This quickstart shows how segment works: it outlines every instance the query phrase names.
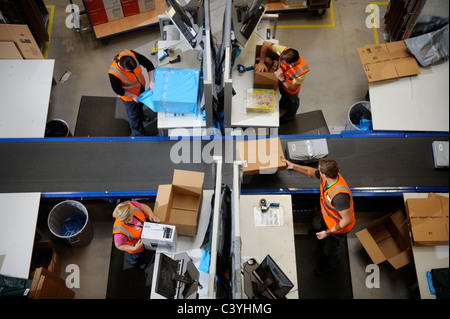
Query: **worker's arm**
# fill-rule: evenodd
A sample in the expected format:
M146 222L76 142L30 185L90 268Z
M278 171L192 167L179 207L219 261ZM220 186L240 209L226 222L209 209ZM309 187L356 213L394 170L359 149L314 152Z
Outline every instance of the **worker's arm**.
M304 166L296 164L284 159L281 161L283 161L286 163L288 171L289 170L294 170L306 176L316 179L318 179L317 175L316 174L317 169L308 166Z
M147 216L150 221L159 223L160 221L160 219L154 215L154 214L152 210L148 205L144 204L141 203L141 205L143 213Z
M118 244L115 240L114 244L115 243L116 248L122 251L136 251L142 247L143 245L142 241L140 238L139 240L135 245L123 244Z
M131 98L136 102L140 102L138 100L139 98L140 97L136 95L129 92L125 90L123 95Z
M352 223L353 223L353 216L351 208L347 208L349 209L338 211L342 218L335 226L328 230L326 230L316 233L318 239L322 239L328 236L332 233L336 232L346 227Z
M275 44L269 41L264 41L260 52L260 59L259 63L255 66L255 71L258 72L266 72L267 70L267 68L264 62L265 62L266 54L269 49Z
M278 70L274 72L275 75L280 82L282 82L283 86L287 88L288 90L292 92L297 90L301 84L293 83L289 82L285 77L282 69L280 67Z
M154 70L152 70L148 72L149 80L150 84L149 82L149 86L152 92L153 90L154 92Z

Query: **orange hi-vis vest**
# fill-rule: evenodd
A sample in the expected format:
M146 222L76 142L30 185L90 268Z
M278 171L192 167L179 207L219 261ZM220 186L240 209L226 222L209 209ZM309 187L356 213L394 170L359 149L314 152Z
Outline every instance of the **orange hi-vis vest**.
M292 84L295 78L297 78L310 71L310 70L307 64L304 59L300 56L299 61L301 62L300 63L290 68L289 67L286 63L282 62L281 61L281 57L280 60L280 66L287 81ZM296 94L300 91L301 85L301 83L298 88L294 91L290 91L289 89L284 86L283 85L283 89L287 92L291 94ZM287 46L283 52L291 48Z
M140 94L140 88L142 84L145 88L145 85L146 84L144 75L142 73L142 69L138 63L137 67L133 72L127 71L119 66L115 60L111 65L108 73L114 75L122 81L122 88L132 94L139 96ZM121 56L132 56L137 62L137 58L130 50L126 49L118 55ZM133 101L132 97L123 96L119 96L125 101Z
M113 234L122 234L127 236L128 240L125 244L131 245L135 245L139 240L141 236L142 231L132 226L123 223L118 219L116 218L113 228ZM134 211L134 215L142 224L146 221L145 214L139 209L132 204L131 204ZM143 246L137 251L127 251L131 254L143 252L144 248Z
M338 181L330 187L328 189L324 190L326 184L326 180L324 177L321 182L320 195L321 211L325 222L329 230L337 224L338 224L342 217L335 208L332 204L332 201L336 195L343 193L349 194L350 198L351 211L353 218L353 222L349 225L342 229L333 233L337 234L341 234L348 233L353 227L355 223L354 212L354 208L352 194L346 182L342 176L338 173Z

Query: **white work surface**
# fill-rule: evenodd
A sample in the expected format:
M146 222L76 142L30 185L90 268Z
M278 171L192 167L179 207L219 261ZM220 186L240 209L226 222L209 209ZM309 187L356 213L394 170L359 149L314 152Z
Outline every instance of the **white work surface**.
M247 89L253 88L254 70L250 70L240 75L237 68L237 65L241 64L246 67L254 66L256 45L262 45L267 28L267 22L270 28L270 21L262 20L249 39L245 48L241 48L242 51L235 61L232 73L233 88L236 93L232 99L231 126L236 127L279 127L279 96L278 89L276 90L277 94L275 98L274 113L247 113L245 105L246 101ZM270 39L271 42L278 43L278 40L274 39Z
M212 211L211 210L211 202L214 192L213 190L203 190L200 214L198 218L198 223L197 234L193 236L178 235L177 245L175 251L169 252L162 250L156 250L169 255L175 253L186 252L193 261L194 265L199 268L201 258L203 254L203 250L200 248L203 243L204 238L209 226L210 219ZM203 271L199 271L200 275L199 281L203 288L198 291L199 297L201 299L206 299L208 295L208 285L209 275Z
M412 131L430 131L449 132L449 61L427 67L420 67L421 74L415 76L370 83L369 88L373 126L373 130Z
M47 119L50 95L53 77L54 60L0 60L0 94L1 98L0 111L0 138L17 138L44 137Z
M0 194L0 273L1 275L19 278L28 279L34 242L41 193L22 193L18 194L13 193L9 194Z
M418 283L421 299L436 299L436 297L430 293L427 279L426 272L436 268L449 268L449 245L427 246L414 246L413 244L412 248ZM403 196L405 203L408 198L427 198L429 193L404 193ZM449 193L437 193L440 195L448 197Z
M294 238L294 227L293 223L291 195L240 195L240 202L239 225L241 240L241 255L242 263L250 258L254 258L259 264L269 254L294 285L291 291L287 294L286 298L291 299L298 299L297 271ZM255 226L254 221L254 208L259 205L260 198L265 198L268 203L279 203L282 208L283 214L283 224L279 226Z

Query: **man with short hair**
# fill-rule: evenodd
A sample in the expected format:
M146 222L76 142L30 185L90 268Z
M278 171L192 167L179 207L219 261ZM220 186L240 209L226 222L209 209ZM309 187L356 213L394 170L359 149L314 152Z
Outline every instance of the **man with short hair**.
M255 67L255 72L267 72L267 67L265 64L266 55L269 49L271 50L279 56L279 68L274 73L278 80L281 97L279 104L280 111L285 109L286 113L280 117L280 122L284 123L295 119L296 114L300 104L300 100L298 94L305 77L305 74L310 71L308 66L304 59L300 56L298 51L289 47L276 44L268 41L264 41L261 50L259 63Z
M355 225L354 207L352 195L349 187L343 177L339 173L339 167L335 160L324 158L320 158L317 169L307 166L298 165L286 160L282 160L287 164L287 169L296 171L306 176L313 178L320 179L321 183L320 188L320 203L323 220L322 228L312 233L320 240L324 240L324 255L320 264L314 271L316 275L334 272L338 266L340 254L340 244L347 234Z

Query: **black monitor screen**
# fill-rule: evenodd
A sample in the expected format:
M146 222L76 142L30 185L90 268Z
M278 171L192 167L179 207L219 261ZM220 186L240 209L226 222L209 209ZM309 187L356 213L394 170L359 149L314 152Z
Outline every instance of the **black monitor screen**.
M262 281L260 289L261 289L261 293L268 290L273 294L275 298L280 299L285 298L286 295L294 286L287 276L283 272L271 257L268 254L260 265L259 265L255 271L261 280Z
M165 255L165 254L160 253L160 259L157 279L155 289L156 293L161 295L168 299L174 299L176 293L177 281L175 280L175 276L178 271L178 262Z

